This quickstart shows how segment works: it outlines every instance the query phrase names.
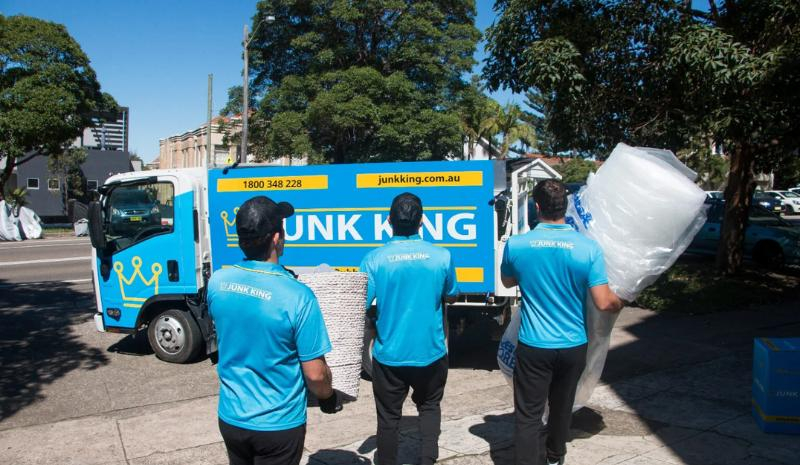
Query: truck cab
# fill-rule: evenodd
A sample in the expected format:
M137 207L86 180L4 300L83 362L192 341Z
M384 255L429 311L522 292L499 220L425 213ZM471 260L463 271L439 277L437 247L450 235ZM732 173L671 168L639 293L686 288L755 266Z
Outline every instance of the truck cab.
M209 326L199 296L207 278L202 271L208 268L209 257L206 227L204 190L205 170L167 170L161 171L126 173L112 177L100 188L101 198L90 206L90 225L93 248L92 259L94 287L98 312L95 316L96 328L101 331L130 333L146 327L150 344L159 358L173 362L185 362L197 356Z

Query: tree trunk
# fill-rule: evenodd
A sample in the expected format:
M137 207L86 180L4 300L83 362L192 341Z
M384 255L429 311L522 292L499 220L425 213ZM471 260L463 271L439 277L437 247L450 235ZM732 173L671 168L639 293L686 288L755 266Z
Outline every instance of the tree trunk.
M0 173L0 200L5 200L5 194L6 184L10 178L13 172L15 166L16 158L9 156L5 156L6 165Z
M724 193L725 203L724 215L716 262L717 272L723 275L731 275L738 272L742 263L744 239L751 199L755 189L754 172L755 148L748 143L736 144L731 154L728 182Z

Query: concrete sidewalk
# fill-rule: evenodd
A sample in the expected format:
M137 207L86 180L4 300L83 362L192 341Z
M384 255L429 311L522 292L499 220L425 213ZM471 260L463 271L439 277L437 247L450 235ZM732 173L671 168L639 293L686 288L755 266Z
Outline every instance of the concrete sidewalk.
M800 317L794 307L767 311L734 312L704 316L670 316L639 309L625 309L615 330L603 383L594 392L589 407L576 413L573 422L573 438L568 447L567 463L571 465L615 464L644 465L685 464L773 464L796 465L800 463L800 437L760 433L750 415L752 337L800 335ZM131 464L227 464L227 460L216 422L216 395L203 395L193 398L104 411L50 422L40 413L36 421L0 421L0 464ZM513 423L511 389L499 371L466 366L455 352L443 405L440 461L455 465L511 464ZM375 412L370 383L362 382L359 400L346 405L344 411L336 415L323 415L316 409L310 409L304 463L317 465L370 464L375 450ZM400 455L400 463L415 463L418 444L415 408L406 403ZM489 368L491 355L482 362ZM152 385L138 388L155 389Z

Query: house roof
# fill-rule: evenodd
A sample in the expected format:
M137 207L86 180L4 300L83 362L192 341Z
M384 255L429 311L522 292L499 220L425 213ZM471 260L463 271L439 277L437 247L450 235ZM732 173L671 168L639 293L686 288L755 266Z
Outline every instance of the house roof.
M550 157L540 153L529 153L524 155L525 158L532 158L540 160L552 167L558 165L568 162L572 157ZM605 162L598 160L586 160L594 163L596 167L600 166Z

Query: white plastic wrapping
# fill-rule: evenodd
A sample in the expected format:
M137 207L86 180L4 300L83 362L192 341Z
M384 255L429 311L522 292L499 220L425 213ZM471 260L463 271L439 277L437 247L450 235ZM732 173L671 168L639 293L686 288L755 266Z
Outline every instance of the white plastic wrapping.
M611 288L624 300L631 301L673 264L705 222L704 208L705 194L693 181L696 175L669 152L664 150L635 148L619 143L608 159L595 175L590 175L586 186L570 197L567 219L579 232L597 241L604 252Z
M692 182L697 175L685 166L670 151L632 147L619 143L608 159L579 192L570 196L566 220L581 233L597 241L603 250L610 286L623 300L632 301L674 263L688 246L705 221L705 193ZM602 373L610 342L610 335L618 314L599 313L587 295L586 322L588 336L587 363L576 392L575 409L585 405ZM518 325L512 336L510 325L503 341L513 340L516 347ZM508 344L504 350L502 342L497 358L502 370L501 354L508 361Z
M42 233L41 220L35 212L27 207L13 208L4 201L0 201L0 241L20 241L26 239L38 239L42 237Z
M0 240L5 241L18 241L22 240L18 224L18 218L13 213L13 209L4 201L0 199Z
M22 206L19 210L19 224L26 239L42 239L42 231L41 220L33 210Z

